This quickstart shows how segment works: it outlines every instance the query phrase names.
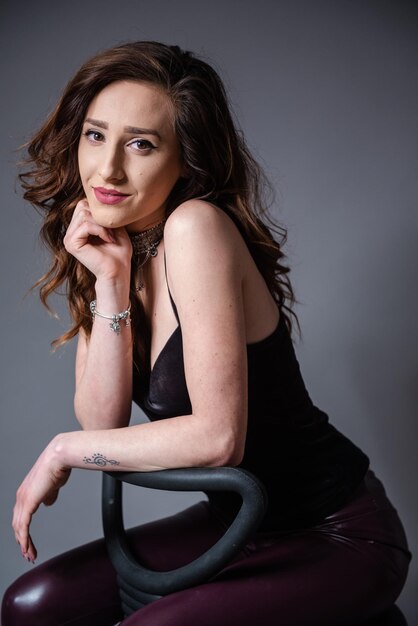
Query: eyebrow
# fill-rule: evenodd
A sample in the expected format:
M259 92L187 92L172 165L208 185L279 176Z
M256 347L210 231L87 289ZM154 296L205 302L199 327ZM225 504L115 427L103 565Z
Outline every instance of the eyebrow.
M137 135L153 135L160 139L162 139L158 131L153 129L146 128L142 128L131 126L125 126L124 131L130 134ZM86 118L84 123L89 123L100 128L108 129L108 123L103 121L91 118Z

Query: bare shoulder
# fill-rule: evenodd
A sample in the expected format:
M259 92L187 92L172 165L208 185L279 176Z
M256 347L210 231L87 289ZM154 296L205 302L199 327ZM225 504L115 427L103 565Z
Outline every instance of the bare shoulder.
M164 234L164 245L167 261L167 271L170 287L174 290L174 295L178 297L177 288L183 292L187 289L187 285L192 285L194 280L199 281L207 287L214 282L219 284L221 280L230 285L240 283L242 279L242 271L241 256L239 252L240 244L240 236L231 219L221 209L210 203L200 200L191 200L179 205L167 219ZM193 293L196 293L197 286L193 285Z
M177 250L188 248L192 254L194 249L202 254L208 253L234 256L238 242L239 234L232 221L222 209L208 202L196 199L187 201L178 206L168 218L165 226L164 237L167 253L173 253L173 248Z

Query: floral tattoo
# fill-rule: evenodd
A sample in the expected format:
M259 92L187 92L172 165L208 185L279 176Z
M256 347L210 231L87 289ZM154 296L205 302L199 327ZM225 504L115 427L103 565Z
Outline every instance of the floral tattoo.
M105 467L108 465L120 465L120 462L115 460L110 460L106 458L103 454L99 453L94 453L92 457L92 458L83 457L85 458L83 460L85 464L93 464L99 467Z

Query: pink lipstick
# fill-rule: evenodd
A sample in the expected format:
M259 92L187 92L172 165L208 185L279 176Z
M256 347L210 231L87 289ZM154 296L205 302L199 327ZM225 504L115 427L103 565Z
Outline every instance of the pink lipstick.
M96 198L100 203L105 204L113 205L119 203L129 196L129 194L124 194L116 190L112 189L108 189L100 187L93 187L94 195L95 193Z

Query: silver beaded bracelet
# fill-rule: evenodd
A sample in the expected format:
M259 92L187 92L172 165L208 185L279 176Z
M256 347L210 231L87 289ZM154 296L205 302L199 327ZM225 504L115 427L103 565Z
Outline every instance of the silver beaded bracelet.
M94 321L96 316L106 319L112 320L109 325L112 331L119 335L121 330L120 321L125 320L125 326L128 327L131 325L131 316L130 318L131 303L129 303L127 309L121 312L111 315L105 315L97 311L96 304L96 300L90 301L90 310Z

